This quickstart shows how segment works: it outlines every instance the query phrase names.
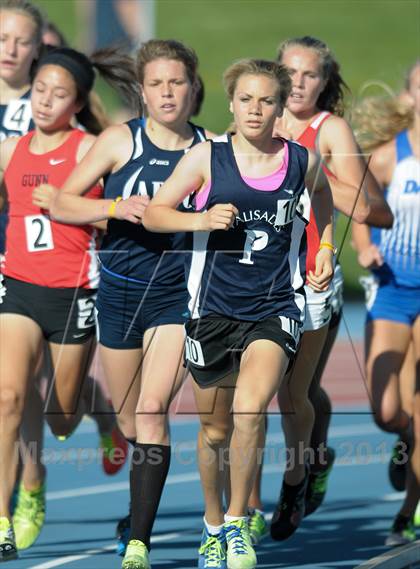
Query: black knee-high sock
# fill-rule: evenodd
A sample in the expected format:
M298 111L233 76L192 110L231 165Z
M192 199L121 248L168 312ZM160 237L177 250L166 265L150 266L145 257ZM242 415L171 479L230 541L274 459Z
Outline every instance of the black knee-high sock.
M150 550L150 540L152 529L168 472L169 471L171 450L170 446L154 444L146 444L136 443L133 455L130 477L131 517L131 530L130 539L141 540Z
M131 438L125 437L126 440L132 449L134 449L136 443L136 439L135 438ZM130 500L129 507L129 512L128 516L124 518L125 521L128 517L130 520L130 524L131 522L131 502Z

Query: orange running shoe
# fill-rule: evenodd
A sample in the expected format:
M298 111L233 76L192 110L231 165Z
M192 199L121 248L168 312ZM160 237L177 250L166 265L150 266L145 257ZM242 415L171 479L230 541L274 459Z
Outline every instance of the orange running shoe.
M110 434L104 434L100 435L100 446L102 450L102 464L104 472L108 475L114 475L121 469L127 460L128 452L128 443L121 433L116 424Z

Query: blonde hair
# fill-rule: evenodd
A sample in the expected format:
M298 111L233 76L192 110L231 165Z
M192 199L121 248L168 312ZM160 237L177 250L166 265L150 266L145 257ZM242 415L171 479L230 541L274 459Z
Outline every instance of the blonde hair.
M42 36L45 26L45 22L42 13L37 7L27 0L3 0L0 4L0 10L20 13L31 19L35 26L35 33L34 38L37 45L42 44Z
M370 97L363 100L354 110L352 114L354 132L358 143L365 152L370 153L378 147L392 140L399 132L410 127L413 122L413 109L405 103L396 98L392 99L386 99L378 97Z
M311 36L304 36L302 37L290 38L281 43L278 49L278 60L281 64L284 53L288 48L296 46L314 50L320 58L323 78L327 81L323 90L320 94L316 103L317 107L321 110L330 112L340 116L344 116L344 90L349 90L340 73L340 66L334 55L329 48L327 44L318 39Z
M363 151L370 153L380 146L389 142L400 132L413 126L414 114L413 108L401 97L396 96L382 97L377 96L364 98L355 108L352 113L352 121L356 138ZM420 64L420 60L414 63L409 69L406 75L405 85L407 91L410 87L410 81L413 70Z
M232 101L239 78L243 75L263 75L275 80L278 84L279 88L278 101L282 110L283 110L291 90L291 81L287 69L282 65L273 61L258 59L242 59L231 65L225 72L223 76L223 81L226 93Z

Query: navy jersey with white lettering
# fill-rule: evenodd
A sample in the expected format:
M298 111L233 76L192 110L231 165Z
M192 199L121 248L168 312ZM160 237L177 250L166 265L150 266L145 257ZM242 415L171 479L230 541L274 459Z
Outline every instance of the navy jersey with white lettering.
M108 223L107 233L103 241L100 257L103 268L108 273L120 278L136 281L166 285L170 285L182 282L185 278L184 267L185 234L155 233L147 231L142 225L138 225L122 220L111 219ZM150 140L145 131L145 121L141 119L133 119L127 123L133 138L133 151L129 161L118 171L107 176L104 189L104 197L110 199L120 196L125 199L133 195L148 195L151 199L171 174L188 149L170 151L159 148ZM192 124L194 138L191 146L205 140L204 130Z
M30 90L18 99L11 99L8 104L0 104L0 143L10 137L16 137L24 135L35 128L32 118L32 113L30 97L31 93ZM7 223L7 211L5 208L0 214L0 256L5 250L5 235Z
M29 90L28 92L18 99L11 99L7 105L0 104L0 142L10 137L25 135L28 131L33 130L35 126L32 119L32 113L30 97L31 94Z
M297 143L287 141L289 157L285 178L277 189L270 191L263 191L252 188L243 180L235 159L230 135L225 135L211 142L211 188L204 209L208 209L217 204L232 203L239 211L233 228L227 231L197 232L188 237L192 242L192 252L188 278L188 288L190 295L189 313L193 319L212 314L248 321L254 321L274 316L284 316L301 323L303 319L305 300L304 292L306 249L305 229L306 221L302 213L303 204L298 202L305 191L305 177L308 160L308 151Z
M394 222L392 228L388 229L371 228L372 240L379 248L383 256L384 262L380 268L374 271L382 282L390 280L401 286L420 287L420 162L413 152L408 138L408 134L406 130L397 135L395 140L396 148L396 165L391 182L386 190L385 196L394 216Z

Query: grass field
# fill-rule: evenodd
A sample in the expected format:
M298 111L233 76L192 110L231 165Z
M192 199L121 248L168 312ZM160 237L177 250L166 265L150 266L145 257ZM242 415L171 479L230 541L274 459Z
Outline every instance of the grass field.
M180 39L196 49L200 59L200 68L206 89L206 98L199 122L215 132L222 132L231 121L221 83L222 71L235 59L249 56L271 58L275 57L277 45L288 36L313 35L327 42L341 63L343 75L351 90L347 101L350 112L366 81L382 81L396 91L402 86L405 69L419 56L420 0L175 0L156 0L157 37ZM91 0L37 0L36 3L44 8L51 19L62 28L70 42L77 42L80 30L75 19L75 2L87 2ZM356 281L360 273L353 253L347 243L343 250L342 257L348 295L361 293ZM342 219L339 223L337 242L341 242L346 221ZM106 96L105 101L112 101ZM103 2L112 0L97 0Z

